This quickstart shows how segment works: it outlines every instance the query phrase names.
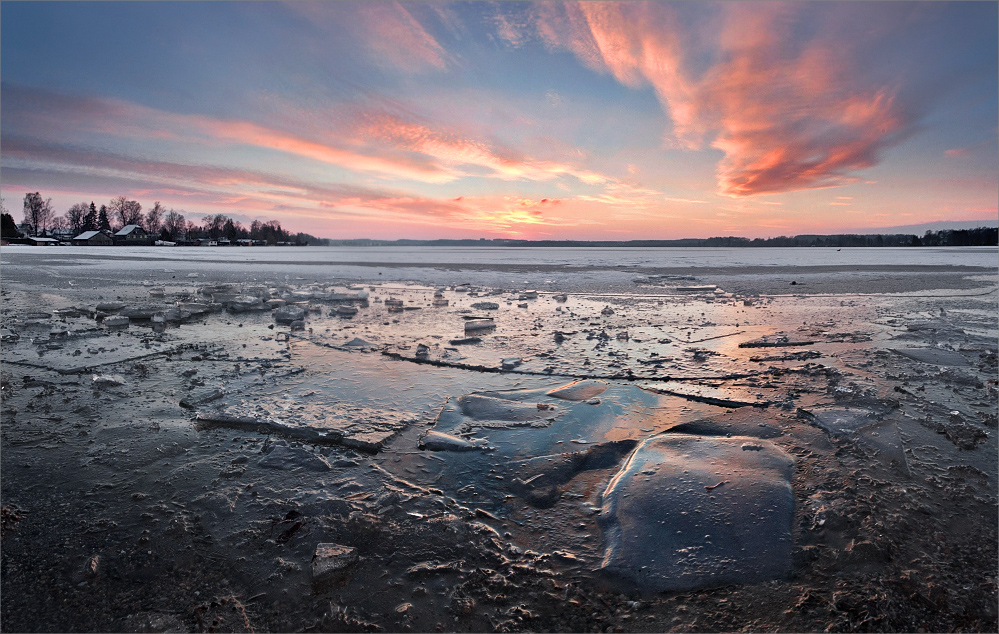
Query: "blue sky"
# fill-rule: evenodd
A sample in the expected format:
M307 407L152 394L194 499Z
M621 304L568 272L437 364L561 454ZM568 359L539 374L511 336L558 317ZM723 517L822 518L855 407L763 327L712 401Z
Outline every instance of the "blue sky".
M615 239L823 233L945 220L997 218L998 6L995 2L605 3L5 2L0 3L0 181L6 206L17 211L24 193L38 190L62 212L74 203L123 196L180 210L190 218L221 212L243 221L277 219L286 227L328 237L497 237Z

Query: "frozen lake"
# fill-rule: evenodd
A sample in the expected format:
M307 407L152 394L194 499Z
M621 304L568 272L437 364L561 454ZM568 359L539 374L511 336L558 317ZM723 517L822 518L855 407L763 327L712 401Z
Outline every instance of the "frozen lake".
M710 268L826 266L952 266L999 267L999 251L994 247L846 248L625 248L572 247L560 248L518 247L242 247L53 247L44 252L36 247L14 245L3 248L3 255L26 253L59 257L146 259L151 261L300 263L305 264L341 263L400 265L500 266L511 265L563 266L568 268L609 267L666 268Z

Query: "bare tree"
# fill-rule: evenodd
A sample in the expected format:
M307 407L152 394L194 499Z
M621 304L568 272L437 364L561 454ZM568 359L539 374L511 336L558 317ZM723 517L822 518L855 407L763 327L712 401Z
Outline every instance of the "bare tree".
M51 203L51 198L43 201L39 193L26 193L23 205L24 221L29 227L29 232L33 235L43 234L52 221L54 214Z
M142 221L142 209L141 204L134 200L128 200L122 195L111 200L108 209L112 216L117 220L121 227L129 225L141 225Z
M163 219L164 209L159 201L156 201L151 209L146 213L144 229L150 233L159 233L163 223Z
M189 240L197 236L197 234L201 232L201 226L197 224L192 221L188 220L185 227L185 237Z
M205 216L203 220L203 228L209 235L212 240L217 240L222 236L225 225L229 218L223 214Z
M124 226L125 208L128 201L124 196L120 196L113 198L107 206L107 213L110 221L114 221L116 225L121 222Z
M183 214L179 213L172 209L170 209L163 218L163 228L169 233L171 240L179 239L184 234L186 227L186 222Z
M85 231L87 213L89 213L89 205L82 201L71 206L65 215L65 219L67 226L73 230L75 236Z
M143 219L141 204L134 200L129 200L125 206L125 213L123 219L124 225L142 225Z

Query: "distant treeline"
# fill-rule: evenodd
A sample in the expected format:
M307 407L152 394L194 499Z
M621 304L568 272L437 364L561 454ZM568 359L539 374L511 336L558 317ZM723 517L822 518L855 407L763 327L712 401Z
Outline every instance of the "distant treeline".
M928 231L922 236L907 234L883 234L861 235L856 234L783 236L771 238L715 237L703 239L605 241L547 240L479 239L396 240L392 241L366 239L332 240L325 241L331 246L470 246L535 247L749 247L907 247L934 246L999 246L999 227L981 227L968 230L954 230Z
M306 245L325 245L327 241L305 233L292 233L283 229L277 220L266 221L254 220L248 227L223 214L207 215L199 223L186 219L182 211L164 208L159 201L154 202L152 207L145 211L138 201L119 196L98 207L93 201L76 203L60 216L54 208L51 199L43 199L39 192L25 194L23 202L23 222L18 226L0 198L0 229L4 238L13 239L24 237L54 237L66 241L86 231L100 231L110 235L126 226L135 225L142 227L153 239L180 242L227 239L233 243L243 238L273 244L282 243Z

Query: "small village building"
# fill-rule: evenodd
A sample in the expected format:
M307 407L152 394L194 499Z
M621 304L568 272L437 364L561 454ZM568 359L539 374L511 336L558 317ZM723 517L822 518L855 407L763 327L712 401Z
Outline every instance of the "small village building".
M114 244L112 238L105 233L100 231L86 231L73 238L72 244L82 246L110 246Z
M74 237L75 233L70 227L66 229L54 229L49 232L49 237L54 238L63 243L69 244Z
M141 226L132 224L134 225L127 225L113 235L114 243L118 245L148 245L150 242L147 232Z
M59 241L55 238L43 237L32 236L27 238L27 243L36 246L49 246L58 245Z

